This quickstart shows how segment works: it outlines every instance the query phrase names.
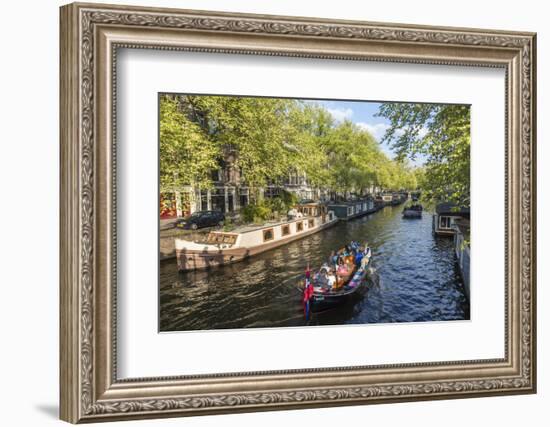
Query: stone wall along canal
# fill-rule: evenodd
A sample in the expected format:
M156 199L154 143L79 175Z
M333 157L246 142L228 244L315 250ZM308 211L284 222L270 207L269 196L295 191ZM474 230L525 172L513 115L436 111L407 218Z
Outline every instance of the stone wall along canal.
M431 229L431 212L425 211L421 219L402 219L402 206L386 207L375 214L347 222L342 222L331 228L242 262L207 271L178 273L175 259L160 262L160 331L210 330L215 329L323 325L460 320L469 319L470 310L454 257L452 239L433 237ZM301 295L295 286L303 276L308 261L313 269L318 268L333 250L343 246L351 240L368 241L373 251L373 263L378 280L370 284L367 294L354 305L341 307L328 312L314 314L307 322L304 317Z

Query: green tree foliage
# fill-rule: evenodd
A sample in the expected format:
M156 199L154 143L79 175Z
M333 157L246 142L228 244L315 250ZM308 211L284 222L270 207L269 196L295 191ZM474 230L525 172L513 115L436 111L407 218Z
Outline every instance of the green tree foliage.
M186 185L193 185L205 188L212 186L212 171L221 168L228 153L236 153L232 160L233 166L240 171L241 182L252 189L283 182L290 172L305 173L311 185L335 191L352 191L361 192L371 186L377 186L388 189L415 189L417 185L415 171L404 161L391 161L382 151L378 143L370 133L349 121L336 124L327 110L316 104L286 99L232 97L218 96L162 96L160 104L161 186L166 189ZM248 213L251 218L260 218L272 211L280 211L283 206L271 206L258 200ZM288 204L285 198L282 204Z
M246 205L242 210L242 217L245 222L251 222L260 223L268 219L275 219L278 217L286 215L289 209L297 204L298 200L297 196L293 193L283 190L280 195L269 199L265 199Z
M249 204L242 208L242 212L241 210L243 220L248 223L260 223L266 220L271 216L272 212L270 208L264 200Z
M424 167L416 175L416 182L421 185L423 192L423 197L433 202L449 201L468 207L470 203L470 106L456 105L421 104L398 103L385 103L380 106L378 115L386 118L390 121L390 125L381 142L390 142L397 155L397 160L408 158L414 160L418 155L426 159Z
M188 119L178 108L178 101L170 97L162 97L160 105L160 183L162 191L172 191L186 185L192 184L201 187L208 187L211 183L211 170L216 168L221 151L219 145L207 137L196 123Z
M238 153L238 165L246 179L247 184L252 187L264 186L270 178L274 180L283 176L288 170L291 158L292 149L287 143L287 124L286 116L290 101L278 99L223 97L189 97L194 105L203 104L202 109L208 116L208 129L212 140L222 147L229 147Z

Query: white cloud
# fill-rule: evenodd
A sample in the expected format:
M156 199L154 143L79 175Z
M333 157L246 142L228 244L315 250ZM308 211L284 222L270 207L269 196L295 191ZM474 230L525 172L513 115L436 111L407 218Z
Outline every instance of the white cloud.
M336 108L336 109L327 108L327 110L331 115L336 122L342 122L347 119L350 120L353 115L353 110L349 108L344 109L340 108L340 109Z
M426 136L428 132L428 129L426 127L422 127L419 132L419 137L422 138Z
M360 123L355 123L362 129L366 130L378 140L380 140L384 135L386 131L391 125L384 123L379 123L371 124L363 122L358 122ZM428 129L426 127L422 127L419 131L418 135L421 139L428 133ZM398 137L403 135L405 131L405 128L395 129L395 136Z
M371 124L363 122L359 122L355 124L362 129L363 129L367 131L379 141L384 135L386 131L389 127L389 125L385 123L379 123Z

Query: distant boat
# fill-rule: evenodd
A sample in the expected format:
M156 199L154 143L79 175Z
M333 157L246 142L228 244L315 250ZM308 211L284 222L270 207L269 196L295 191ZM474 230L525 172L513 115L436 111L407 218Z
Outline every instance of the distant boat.
M317 203L309 203L296 206L296 217L285 221L267 223L260 226L244 226L230 232L220 231L211 231L204 242L192 241L180 238L175 239L176 256L179 271L186 271L210 268L238 262L255 255L275 248L312 234L336 224L338 220L333 211L329 211L325 205Z
M385 206L396 206L402 203L406 200L407 196L403 193L395 192L391 193L390 191L385 193L379 194L375 200L376 202Z
M404 208L403 213L403 218L421 218L423 209L422 205L418 204L414 204L412 205Z
M357 297L363 294L366 288L366 280L369 268L372 251L365 243L361 250L357 243L353 242L348 246L354 248L355 252L360 251L363 256L360 264L356 265L354 260L351 256L345 257L350 271L346 276L338 276L337 285L331 288L327 285L325 273L333 267L325 263L313 276L311 279L312 292L307 297L311 306L311 312L318 312L356 301ZM305 282L302 288L305 294Z

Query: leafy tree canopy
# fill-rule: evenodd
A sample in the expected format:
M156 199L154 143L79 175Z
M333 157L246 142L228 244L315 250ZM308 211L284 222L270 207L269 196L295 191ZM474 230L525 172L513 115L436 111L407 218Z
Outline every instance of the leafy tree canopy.
M418 182L416 173L401 156L395 161L388 158L370 133L349 121L336 124L330 113L319 105L296 100L265 98L210 96L179 96L163 95L160 101L160 116L161 186L165 191L191 184L205 189L212 186L212 171L220 169L231 153L233 166L239 170L242 182L252 188L259 188L271 183L282 183L291 172L305 173L311 185L321 187L334 191L362 191L373 185L388 189L416 189Z
M423 104L401 103L385 103L380 106L378 115L386 118L390 121L390 125L381 141L390 143L397 156L397 160L402 160L406 158L413 160L420 156L426 159L421 172L417 173L416 180L422 187L424 197L429 200L437 202L444 201L450 201L463 206L469 206L470 202L470 107L462 105Z

